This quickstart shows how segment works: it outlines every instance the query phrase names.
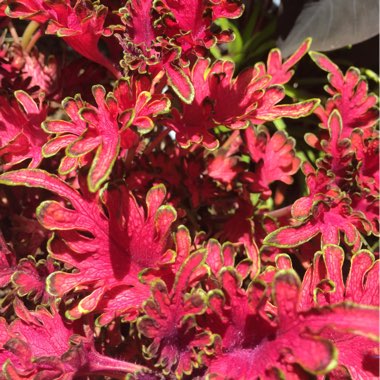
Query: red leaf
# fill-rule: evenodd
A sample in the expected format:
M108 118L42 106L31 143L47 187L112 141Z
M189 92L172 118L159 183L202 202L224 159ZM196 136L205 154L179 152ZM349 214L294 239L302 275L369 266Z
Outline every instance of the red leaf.
M34 311L30 311L16 298L14 305L17 318L7 327L4 320L0 320L2 340L0 341L2 354L0 358L3 369L3 373L6 377L14 379L52 379L65 378L70 379L74 376L100 375L109 376L132 373L143 370L148 371L145 367L135 364L121 361L104 356L96 352L91 338L78 335L80 332L79 325L66 323L61 317L56 308L52 306L52 313L42 307Z
M165 65L165 69L168 80L168 83L179 97L182 101L190 105L194 99L194 89L192 84L189 78L181 68L170 63Z
M247 255L252 264L251 263L250 277L254 278L259 274L261 263L259 254L259 250L254 232L256 231L256 227L253 218L254 211L252 205L246 202L241 201L238 208L233 216L226 221L223 227L223 231L227 240L233 243L238 243L243 244Z
M52 294L61 296L83 285L90 289L89 294L72 313L86 313L95 310L103 313L102 320L108 322L118 315L129 314L133 315L149 294L149 287L138 282L138 273L145 268L159 266L168 247L170 227L177 215L172 207L163 205L165 190L163 186L152 187L146 197L147 211L143 209L125 187L104 192L101 202L88 194L82 196L59 179L42 171L21 170L3 174L0 178L1 183L47 188L70 201L72 209L53 201L45 201L39 207L37 212L39 221L48 229L57 231L55 237L50 243L50 250L53 257L79 269L76 273L55 272L48 277L48 290ZM85 309L84 305L88 305L93 296L92 310ZM107 207L108 217L104 212L102 207Z
M170 21L166 21L167 25L166 33L170 36L174 36L181 47L184 55L188 56L195 53L204 55L206 50L213 46L217 42L228 42L231 38L231 31L223 32L212 28L212 23L219 18L235 18L241 15L243 8L239 2L234 2L225 0L209 2L205 2L198 0L185 1L183 0L176 1L170 0L163 0L158 8L161 14L165 15L169 13L171 17Z
M355 68L350 67L344 76L339 67L321 53L311 52L310 56L321 69L329 73L328 77L330 84L327 88L327 92L333 97L328 100L325 109L320 107L315 111L326 128L328 119L333 110L337 109L342 117L342 138L349 137L353 129L358 128L365 130L369 130L375 125L378 118L378 111L375 106L377 102L377 97L372 94L368 94L368 87L366 82L361 78L359 70Z
M149 359L157 357L157 361L166 374L173 370L179 377L185 374L190 375L194 366L197 366L197 351L211 344L210 334L200 332L196 325L194 317L204 313L206 309L206 294L200 289L188 293L190 279L193 273L199 270L205 259L204 251L196 251L185 262L177 274L173 288L169 293L163 280L157 280L152 286L152 297L144 305L145 315L137 320L138 331L154 341L145 349Z
M170 108L170 101L166 96L155 92L153 81L147 76L133 76L129 79L122 79L117 82L113 91L114 96L117 100L120 114L120 120L123 124L123 129L128 127L132 124L136 126L141 133L149 132L154 126L154 120L157 116L168 112ZM127 113L130 117L125 117ZM160 80L156 78L153 80Z
M50 156L56 153L60 148L65 147L67 156L74 159L76 163L75 167L80 161L80 157L96 149L95 157L92 162L88 176L88 184L90 191L94 192L98 190L102 184L106 181L112 169L120 148L120 140L118 119L118 109L115 100L110 93L106 98L104 88L100 86L93 86L93 94L97 104L97 108L85 103L78 97L75 99L66 99L64 103L65 110L69 115L72 121L70 122L57 120L53 121L48 121L44 123L44 129L49 133L58 134L44 146L43 151L45 155ZM67 172L66 168L63 172Z
M364 305L379 306L379 295L379 275L378 271L379 261L374 259L373 255L368 250L359 250L351 259L351 266L346 282L343 278L343 272L344 252L341 247L334 245L326 245L321 252L316 253L313 264L308 270L302 284L302 294L301 303L304 310L316 304L323 305L327 305L345 301L351 301L358 304Z
M314 99L290 105L285 104L277 105L285 97L284 88L277 86L270 86L270 76L261 73L257 67L243 71L233 80L234 66L230 61L215 61L211 68L208 60L198 59L193 66L190 77L195 89L195 97L192 105L184 105L181 113L173 112L173 119L168 120L168 126L176 132L177 140L182 146L187 147L192 143L201 143L209 149L214 149L218 146L218 142L209 130L219 125L223 125L232 129L245 128L249 123L261 124L265 121L271 121L283 117L298 118L310 114L320 101Z
M37 105L35 101L24 91L15 91L15 99L7 100L5 96L0 96L0 122L2 126L0 132L0 154L5 163L4 167L6 169L25 160L30 160L28 167L33 168L38 167L42 159L41 148L47 139L47 135L41 130L40 125L45 119L47 115L47 107L41 104Z
M275 317L268 318L269 310L263 313L266 298L254 298L255 292L258 296L263 294L262 288L258 287L258 283L251 285L249 299L241 287L241 284L230 271L226 272L223 287L225 294L226 305L219 301L218 293L214 292L210 297L210 307L218 312L219 321L214 314L208 319L210 328L223 337L221 350L211 357L208 372L218 378L218 375L231 378L250 379L260 377L267 379L272 378L270 374L281 373L286 377L303 378L308 373L321 375L330 372L336 365L337 358L344 366L347 351L342 351L338 358L335 345L344 350L351 341L357 341L355 349L362 345L359 349L355 351L355 355L361 355L374 349L375 344L372 340L378 333L377 321L378 317L375 309L343 304L322 308L313 308L301 313L298 309L300 286L298 278L292 270L278 272L274 280L273 293L277 309L270 309ZM247 310L247 301L252 303L248 313L242 310ZM228 328L222 329L223 324Z
M267 64L267 74L271 75L271 84L284 84L288 82L294 74L294 70L290 70L308 51L312 42L310 37L304 41L296 51L283 63L282 60L281 51L278 49L272 49L268 55ZM265 70L264 64L261 69Z
M244 173L243 177L250 185L250 191L260 193L263 198L269 197L272 193L270 189L269 185L275 181L280 181L289 184L293 183L293 175L298 171L300 164L300 158L296 157L294 148L295 140L288 137L286 133L278 130L271 138L267 129L263 126L256 128L250 127L245 130L245 135L247 142L247 148L252 160L257 163L254 173Z
M346 243L352 246L354 251L358 250L361 245L361 237L360 233L368 234L371 229L369 222L364 218L363 214L353 211L350 206L351 200L344 194L337 194L335 198L331 198L322 194L317 194L316 199L307 213L307 217L297 223L293 226L283 227L269 234L264 240L264 244L272 245L278 247L294 247L302 244L308 241L318 234L321 234L322 244L339 244L340 240L340 233L343 233Z
M49 257L47 260L43 260L36 261L33 256L28 256L28 257L20 260L12 276L12 281L17 291L17 293L20 297L25 296L37 303L38 302L45 305L48 303L50 296L45 289L47 276L55 270L54 262Z
M14 252L9 249L0 230L0 287L2 288L8 285L11 280L11 277L14 272L16 265L16 256Z
M85 57L107 68L113 74L117 77L121 75L111 62L99 51L98 46L99 41L102 35L109 35L109 31L104 26L104 22L108 12L106 7L102 5L94 5L90 2L78 2L73 6L66 2L62 1L51 2L43 1L28 1L23 3L17 2L13 2L9 7L7 12L10 17L27 19L36 21L40 23L48 22L47 34L56 34L64 39L72 48Z

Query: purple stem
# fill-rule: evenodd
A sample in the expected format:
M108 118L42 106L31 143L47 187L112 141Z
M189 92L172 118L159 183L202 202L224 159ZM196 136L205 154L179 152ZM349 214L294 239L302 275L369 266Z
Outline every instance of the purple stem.
M91 350L88 354L88 363L80 372L84 375L91 375L89 374L108 376L119 379L124 379L126 374L135 373L133 372L142 371L151 372L151 370L144 366L120 360L112 358L102 355L95 351Z

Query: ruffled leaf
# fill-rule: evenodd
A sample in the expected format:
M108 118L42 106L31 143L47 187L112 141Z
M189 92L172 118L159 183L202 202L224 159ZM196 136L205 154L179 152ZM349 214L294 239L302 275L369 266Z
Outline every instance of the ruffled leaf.
M41 149L43 145L47 140L47 135L41 130L40 125L45 119L47 115L47 106L40 104L38 105L25 91L15 91L15 99L8 100L4 95L0 97L0 121L1 125L0 132L0 155L5 165L3 166L7 169L25 160L30 160L28 167L35 168L41 163L42 159Z
M327 57L321 53L311 52L310 54L315 63L323 70L329 73L328 77L330 84L326 90L333 97L328 100L325 108L321 107L317 108L315 112L319 117L324 126L327 126L327 120L334 109L337 109L342 117L342 138L348 138L353 129L360 128L367 130L376 124L378 117L378 111L375 106L377 102L377 97L373 94L368 94L368 86L364 79L361 78L359 70L353 67L349 68L344 76L341 71L336 64L335 64Z
M204 251L196 251L184 263L176 276L173 288L169 292L165 283L161 279L154 282L151 289L152 298L145 302L144 307L145 315L137 320L137 327L141 333L154 341L145 350L148 359L157 358L157 363L162 367L165 374L175 372L178 377L191 374L194 367L198 367L197 353L201 349L211 344L210 334L202 332L196 327L195 316L205 313L206 307L206 294L200 289L189 292L189 280L195 271L199 271L205 259Z
M89 293L71 312L73 319L95 310L102 312L102 323L108 323L118 315L127 315L134 316L142 303L149 295L149 286L141 284L138 279L139 272L146 267L157 267L161 265L161 260L166 260L165 253L168 247L170 227L176 217L176 212L172 207L163 205L166 192L163 186L155 186L148 192L146 200L147 210L143 209L125 187L106 191L100 201L89 194L81 195L57 177L38 170L22 170L3 174L0 178L0 182L12 185L20 185L45 188L63 197L71 203L71 209L55 201L45 201L38 207L37 216L41 224L47 229L56 231L54 238L50 241L49 249L53 257L78 269L76 273L55 272L48 277L48 291L55 296L62 296L71 291L80 290L80 285L86 286L90 289ZM107 216L102 207L107 207ZM126 265L119 265L121 260Z
M368 234L371 229L369 222L365 219L363 214L353 211L350 206L351 200L342 193L338 198L334 199L324 196L319 200L314 201L308 210L306 218L292 226L282 227L271 233L264 239L264 244L280 247L293 247L298 246L310 240L321 233L322 244L339 244L340 240L340 234L343 233L346 243L352 246L354 250L358 250L361 245L361 233Z
M85 57L107 68L113 74L117 77L120 75L110 60L103 55L98 48L98 44L102 35L109 35L110 31L103 25L108 12L108 8L100 4L93 5L91 2L78 2L73 6L69 3L62 1L51 2L47 1L36 1L20 2L16 1L11 3L7 10L7 14L11 17L32 20L41 23L48 22L47 31L48 34L55 34L59 37L62 37L72 48Z
M295 140L287 137L286 132L278 131L271 137L265 127L257 128L250 127L245 130L245 135L247 143L247 148L252 160L257 163L254 173L244 173L244 178L250 185L250 191L260 193L263 198L269 197L272 193L269 185L275 181L280 181L287 184L293 183L293 175L298 171L300 164L300 159L295 154Z
M96 352L91 338L79 335L80 330L79 325L69 324L62 319L54 305L51 312L44 308L39 308L35 311L29 311L17 298L14 305L16 314L18 318L7 327L3 319L0 321L2 333L1 349L2 353L0 358L3 369L2 373L6 378L19 379L52 379L65 378L69 379L75 376L98 375L111 376L115 374L127 374L148 369L147 368L134 364L113 359L102 355Z
M248 330L246 325L242 324L240 334L231 336L239 337L239 340L233 339L224 342L229 344L214 357L210 359L209 372L211 378L221 376L233 378L249 379L258 377L269 378L271 373L281 373L285 376L299 378L311 373L315 375L328 373L336 366L339 359L335 345L342 347L353 339L365 339L361 342L369 349L375 344L372 340L378 333L377 322L378 318L376 309L368 308L346 304L339 304L332 307L316 308L303 312L298 311L298 304L300 288L300 281L293 271L279 271L274 280L273 287L273 296L277 308L271 311L276 317L268 319L268 313L258 313L260 304L263 305L263 299L257 304L254 297L250 297L252 304L251 310L255 331ZM223 287L229 296L225 298L230 302L239 296L246 300L247 296L240 288L239 282L233 281L224 282ZM243 304L240 300L239 307L232 307L224 308L224 313L232 313L231 317L225 319L225 323L241 313L240 309ZM336 332L332 335L325 333L330 328ZM252 294L260 290L253 287ZM250 320L246 317L245 324Z

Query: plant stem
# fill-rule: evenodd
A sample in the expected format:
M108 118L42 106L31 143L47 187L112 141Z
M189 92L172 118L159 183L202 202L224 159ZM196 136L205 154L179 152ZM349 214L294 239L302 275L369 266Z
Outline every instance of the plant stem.
M238 130L234 130L233 132L224 143L221 148L227 150L234 141L239 136L240 132L240 130L236 129Z
M20 44L20 39L14 26L12 22L10 21L9 20L8 27L9 31L15 43Z
M291 205L275 210L265 213L265 215L272 217L278 218L280 217L289 216L291 212L291 209L292 205Z
M42 31L40 28L31 38L28 44L25 49L25 52L28 53L30 52L38 40L42 35Z
M124 379L126 374L134 373L138 371L152 372L148 367L112 358L102 355L95 351L91 351L89 354L89 363L83 371L87 374L96 374L104 376L108 376L119 379Z
M35 21L31 21L26 28L23 34L21 42L21 45L23 49L27 49L26 48L29 44L30 40L31 40L34 33L39 27L41 25Z
M157 136L148 146L144 152L146 155L151 153L161 142L168 134L170 131L170 129L168 128L160 132Z
M139 147L134 146L127 150L127 155L124 162L124 165L126 169L130 166L135 156L136 152L136 149Z

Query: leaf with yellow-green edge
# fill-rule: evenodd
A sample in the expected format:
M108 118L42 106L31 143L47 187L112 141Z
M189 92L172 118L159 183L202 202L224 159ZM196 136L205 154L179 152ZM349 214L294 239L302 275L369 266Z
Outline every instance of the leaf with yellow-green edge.
M200 271L205 261L205 250L200 250L190 254L177 273L173 287L169 290L165 282L160 279L153 282L151 290L153 296L144 303L145 314L137 320L137 327L140 333L154 341L145 349L146 358L157 358L157 364L162 367L165 374L175 372L178 377L191 374L194 367L198 366L197 352L211 344L211 334L205 331L198 331L196 324L195 316L203 314L207 307L207 294L200 288L191 288L189 282L195 272Z
M173 64L169 63L170 64L165 65L165 71L168 79L168 83L181 100L187 104L191 104L194 99L194 93L195 91L193 85L190 80L188 76L181 68Z
M85 102L78 96L72 99L67 97L63 103L64 108L71 120L67 121L56 120L46 121L43 126L44 130L55 136L43 146L43 154L48 157L55 155L60 149L65 148L66 155L63 159L65 163L61 162L60 173L67 173L75 168L80 162L79 158L91 152L95 151L95 156L91 162L88 177L88 187L91 192L96 192L103 184L107 180L115 162L120 148L120 135L118 118L119 116L119 110L117 102L112 94L106 94L105 89L101 86L97 85L92 87L92 92L96 102L97 106L95 107Z
M334 244L338 245L340 241L340 234L343 234L345 243L353 247L354 252L360 248L362 243L361 234L369 234L371 227L370 223L366 220L363 213L353 210L350 205L352 200L344 193L338 191L334 198L321 194L317 194L315 202L311 199L306 210L300 219L294 226L284 226L272 232L264 239L263 243L269 245L277 247L293 247L298 246L310 240L320 233L322 245L329 244Z
M233 129L245 129L250 123L261 124L265 121L272 121L281 117L298 118L309 115L319 104L319 99L312 99L292 104L279 104L285 97L285 89L280 85L272 82L271 76L266 73L265 66L260 65L244 70L234 78L235 65L231 62L217 60L211 66L209 60L199 58L194 64L190 73L190 80L194 87L195 95L192 103L183 105L181 114L174 109L171 118L164 122L175 131L177 140L181 146L187 147L192 143L201 144L210 149L215 149L218 145L218 141L210 130L220 125ZM283 68L284 72L279 76L286 76L281 82L290 79L288 70L296 62L296 58Z
M114 96L118 103L120 113L119 122L123 124L122 129L123 130L133 124L142 135L148 132L154 127L155 118L170 111L170 99L165 95L160 93L156 93L155 87L153 83L165 74L162 72L152 79L148 75L132 76L120 79L116 84L113 91Z
M320 99L310 99L308 100L291 104L282 104L274 106L267 110L264 105L256 111L254 116L255 120L270 121L274 120L278 118L287 118L296 119L310 115L320 103Z
M38 261L32 256L28 256L28 257L21 259L14 271L11 279L19 297L26 297L36 303L39 302L44 305L48 304L50 297L46 290L45 281L47 276L55 270L54 260L50 258L42 259Z
M273 246L281 248L287 248L300 245L307 242L315 236L320 232L318 226L314 226L309 223L308 224L297 226L282 227L272 232L266 236L263 242L264 244Z
M272 283L272 301L260 282L254 282L250 285L247 292L242 288L241 281L231 268L223 272L223 293L219 290L212 291L209 296L209 302L212 312L205 323L210 329L221 337L221 347L217 347L216 352L208 360L208 373L210 378L221 376L231 378L247 379L265 377L273 370L280 371L287 377L295 376L299 378L309 375L323 375L328 373L340 363L344 364L350 342L354 343L355 350L362 345L358 352L360 357L366 356L366 348L372 350L378 337L377 309L349 303L341 303L323 307L313 307L304 311L299 311L300 279L292 269L281 270L276 274ZM361 370L362 364L358 367L359 373L369 373ZM272 302L277 308L271 308ZM250 312L243 312L245 308Z
M304 40L299 47L286 61L282 62L282 55L280 49L276 48L271 50L268 55L267 62L267 68L266 72L271 76L271 83L278 84L284 84L288 82L292 77L295 71L291 69L296 63L300 61L303 56L309 51L312 41L310 37ZM262 63L262 69L265 70L265 67Z
M37 104L33 98L24 91L19 90L14 92L14 97L9 97L1 93L0 100L0 155L3 169L8 170L14 165L22 163L28 159L28 168L35 168L39 166L42 160L41 148L47 140L47 136L45 132L41 130L40 125L46 118L48 109L46 105L41 101L44 98L40 98L40 104Z
M108 357L96 351L92 336L84 333L81 325L77 323L69 323L62 317L54 303L50 303L50 310L44 307L38 306L35 311L30 311L19 299L15 298L13 308L16 316L12 322L8 324L4 318L0 318L0 323L2 354L0 360L2 367L2 377L8 379L51 379L59 377L69 379L76 377L86 377L92 374L120 374L136 373L142 371L146 373L150 370L140 365Z
M363 249L354 254L351 258L351 263L347 279L344 279L344 273L343 266L345 257L345 253L342 247L332 244L324 245L321 251L316 252L312 265L308 269L303 279L301 293L301 299L302 309L311 307L315 304L322 305L327 305L345 301L350 301L362 305L379 306L379 274L378 270L379 266L379 260L375 260L375 258L371 252Z
M52 224L56 215L60 218L55 228L57 237L50 242L49 249L53 257L77 268L77 272L71 273L57 272L48 277L48 289L54 295L61 296L78 288L80 284L95 285L91 292L80 300L81 301L66 313L69 318L74 319L93 311L101 312L98 324L107 324L119 315L129 318L137 315L137 311L141 304L149 295L149 284L139 283L139 271L148 268L157 268L170 262L170 255L166 254L170 239L169 231L176 217L175 210L170 206L163 205L166 192L161 184L148 191L146 202L146 211L141 207L125 187L104 191L100 200L107 209L108 215L94 205L87 206L94 215L91 219L73 210L64 210L55 204L44 202L44 220ZM84 236L81 231L88 232L91 237ZM68 229L71 221L72 228Z
M295 140L287 135L286 131L276 131L271 137L268 130L265 126L259 126L256 128L252 126L246 129L244 133L249 154L252 160L256 163L254 172L248 172L243 174L244 181L248 182L250 191L254 193L258 193L262 199L266 199L273 195L269 185L277 180L287 184L293 183L293 175L298 171L300 164L300 159L296 157L295 146Z
M41 170L23 170L5 173L0 176L0 184L16 186L40 187L51 191L69 201L70 206L56 201L45 201L37 208L37 219L47 229L55 232L48 244L49 253L55 259L63 262L76 269L72 274L61 271L50 274L47 280L47 289L53 296L62 297L70 292L80 291L83 299L79 305L74 305L72 310L67 311L68 315L78 318L83 314L96 310L101 316L101 323L105 324L110 322L116 317L122 315L137 316L137 311L145 299L149 298L149 284L140 284L139 273L145 268L155 268L158 274L161 266L168 268L172 255L166 253L171 247L170 229L177 216L174 207L164 204L166 193L164 185L154 186L147 194L145 203L142 207L124 185L116 189L106 189L99 198L82 188L82 195L59 178ZM84 285L90 290L84 295L81 290Z
M80 207L81 203L79 193L77 192L57 176L40 169L21 169L19 170L6 172L0 175L0 183L9 186L18 186L35 187L45 189L51 191L56 194L69 200L74 207Z
M378 100L377 95L368 92L368 85L364 78L360 76L360 71L354 67L350 67L345 74L340 70L338 66L329 59L326 55L316 52L309 52L310 56L317 65L323 70L328 72L328 76L329 84L325 88L331 98L328 99L325 107L319 107L314 111L320 119L323 128L327 128L329 117L334 110L338 110L342 118L342 132L341 130L342 139L349 137L354 129L359 128L367 137L371 132L372 128L376 125L379 115L379 111L377 106Z

